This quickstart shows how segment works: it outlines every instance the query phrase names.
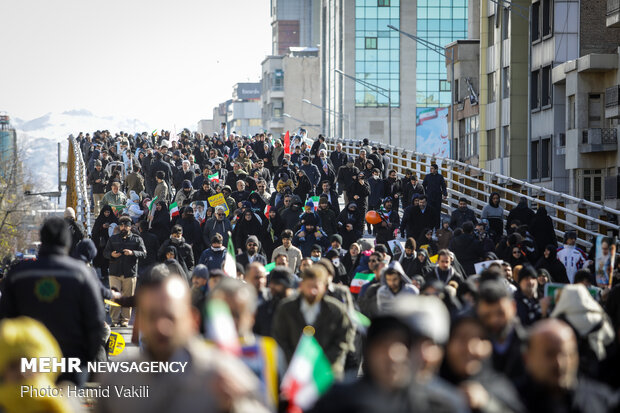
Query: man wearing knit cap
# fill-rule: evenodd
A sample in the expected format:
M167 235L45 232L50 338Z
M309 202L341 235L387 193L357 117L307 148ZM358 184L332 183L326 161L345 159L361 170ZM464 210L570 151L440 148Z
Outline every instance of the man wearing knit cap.
M260 248L261 244L256 236L252 235L253 236L249 236L245 244L245 252L237 256L236 259L237 263L241 264L245 268L250 263L257 262L263 265L267 265L267 260L265 256L259 253Z

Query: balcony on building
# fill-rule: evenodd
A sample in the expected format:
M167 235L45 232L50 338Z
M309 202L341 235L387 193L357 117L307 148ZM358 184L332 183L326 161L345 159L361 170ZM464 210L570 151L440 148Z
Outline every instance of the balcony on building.
M612 151L617 151L618 146L617 141L617 128L590 128L582 130L581 137L581 141L579 145L579 152L583 154L586 153L592 153Z
M620 0L607 0L606 24L607 28L620 28Z

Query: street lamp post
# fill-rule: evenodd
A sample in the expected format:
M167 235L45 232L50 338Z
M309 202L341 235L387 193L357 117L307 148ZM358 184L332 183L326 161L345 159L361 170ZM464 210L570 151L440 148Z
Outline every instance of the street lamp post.
M312 103L310 100L306 99L302 99L302 102L310 105L316 108L320 109L324 112L327 112L335 115L346 121L348 126L348 139L351 139L350 117L348 114L344 114L331 109L326 108L322 106Z
M451 120L451 158L455 160L454 135L454 124L455 112L454 108L455 102L455 90L454 86L455 82L454 75L454 47L450 51L450 57L446 56L447 49L444 47L421 38L401 30L392 25L387 25L387 27L398 32L431 50L434 51L450 61L451 67L451 102L450 106Z
M356 77L346 74L342 70L338 69L334 69L335 72L360 84L372 90L376 93L388 98L389 129L389 145L392 146L392 116L391 93L391 89L387 89L367 82L356 78Z

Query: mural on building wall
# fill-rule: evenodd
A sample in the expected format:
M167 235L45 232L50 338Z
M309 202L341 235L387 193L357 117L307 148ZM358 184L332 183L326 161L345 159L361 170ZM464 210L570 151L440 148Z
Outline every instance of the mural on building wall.
M422 108L418 107L416 110L416 151L423 153L430 154L434 156L446 157L450 157L450 147L448 117L449 108Z

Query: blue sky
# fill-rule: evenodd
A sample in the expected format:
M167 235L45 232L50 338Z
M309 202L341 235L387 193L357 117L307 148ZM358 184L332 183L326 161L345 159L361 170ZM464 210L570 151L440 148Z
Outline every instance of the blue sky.
M97 1L75 0L0 0L0 36L2 40L0 54L0 110L25 119L33 118L48 113L84 108L100 116L114 116L140 119L150 124L194 128L199 119L210 118L213 106L231 97L233 83L260 80L260 63L271 50L271 31L268 0L174 0L115 0Z

